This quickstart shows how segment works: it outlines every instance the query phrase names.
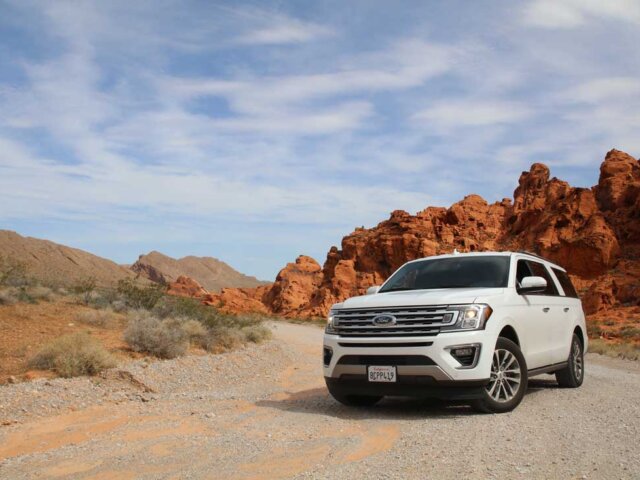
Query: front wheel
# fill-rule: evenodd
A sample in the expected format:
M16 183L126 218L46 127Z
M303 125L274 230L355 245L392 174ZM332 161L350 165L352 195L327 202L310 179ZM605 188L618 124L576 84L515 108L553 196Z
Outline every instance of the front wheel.
M483 390L483 396L471 405L477 410L486 413L503 413L511 411L519 405L526 391L528 378L526 362L518 345L506 338L499 337L496 344L491 365L490 381Z
M571 348L568 360L567 366L561 370L557 371L555 375L559 386L566 388L576 388L582 385L584 377L584 354L582 344L578 336L573 334Z

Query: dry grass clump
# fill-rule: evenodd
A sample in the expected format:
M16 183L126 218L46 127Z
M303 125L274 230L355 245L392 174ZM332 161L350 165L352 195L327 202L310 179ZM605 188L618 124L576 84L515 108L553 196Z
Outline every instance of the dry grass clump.
M37 285L24 288L24 293L34 301L36 302L41 301L51 301L54 297L54 293L52 289L48 287L44 286Z
M83 375L94 375L105 369L116 366L116 362L113 356L104 348L100 342L84 332L77 332L60 337L43 347L30 361L31 367L39 369L55 371L59 375L63 377L71 377Z
M260 324L244 327L242 331L247 341L253 343L261 343L271 338L272 334L271 330L265 326Z
M125 341L136 351L149 353L161 358L172 358L185 354L190 344L195 345L211 352L219 353L237 348L249 343L259 343L271 337L271 331L260 323L260 319L229 316L222 316L209 307L200 308L198 304L185 304L180 302L176 304L162 304L152 313L145 310L140 310L130 313L128 326L124 335ZM162 316L169 314L180 314L180 316Z
M169 319L161 320L153 316L148 311L135 311L130 313L129 318L128 325L124 333L124 339L134 351L150 353L160 358L174 358L184 354L188 348L190 339L187 333L179 326L174 319Z
M241 328L224 326L216 327L210 330L205 346L208 351L216 353L220 353L238 348L249 343L261 343L270 338L272 334L270 330L263 325L257 324L246 326Z
M13 287L8 287L0 290L0 305L13 305L19 302L19 293L17 288Z
M640 346L627 343L616 344L607 342L601 339L589 339L588 352L593 353L598 353L612 357L616 357L631 360L640 360Z
M108 308L103 310L88 310L80 312L76 314L76 321L90 325L105 328L109 328L117 325L120 317L111 309Z

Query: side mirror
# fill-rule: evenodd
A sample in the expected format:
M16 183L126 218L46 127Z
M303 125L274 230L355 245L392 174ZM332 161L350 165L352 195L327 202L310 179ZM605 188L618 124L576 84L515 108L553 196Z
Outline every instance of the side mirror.
M371 286L366 290L366 294L369 295L375 294L379 292L380 286Z
M521 294L527 294L544 292L547 287L547 282L545 278L537 276L532 276L523 278L517 291Z

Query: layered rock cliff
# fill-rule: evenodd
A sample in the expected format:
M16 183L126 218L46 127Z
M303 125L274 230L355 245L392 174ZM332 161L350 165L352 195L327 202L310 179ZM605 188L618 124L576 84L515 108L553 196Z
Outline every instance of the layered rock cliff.
M272 286L255 289L224 289L220 295L211 295L207 302L231 311L258 310L279 315L305 317L324 316L332 304L354 295L363 294L369 286L382 283L394 270L409 260L454 251L525 250L537 253L567 268L582 296L587 313L601 319L616 314L640 317L640 162L624 152L611 149L601 166L599 183L591 189L571 187L567 182L551 177L548 166L537 163L521 175L512 200L506 199L490 204L478 195L469 195L449 208L429 207L414 215L398 210L392 212L390 218L370 229L360 228L343 238L341 248L331 247L322 268L311 258L302 256L281 270Z

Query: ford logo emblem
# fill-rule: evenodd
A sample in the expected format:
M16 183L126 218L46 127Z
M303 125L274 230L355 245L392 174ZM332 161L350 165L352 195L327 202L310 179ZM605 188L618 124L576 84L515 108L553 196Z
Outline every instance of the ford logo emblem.
M388 314L381 314L374 317L373 316L372 323L376 326L388 326L395 325L397 321L396 317L392 315Z

